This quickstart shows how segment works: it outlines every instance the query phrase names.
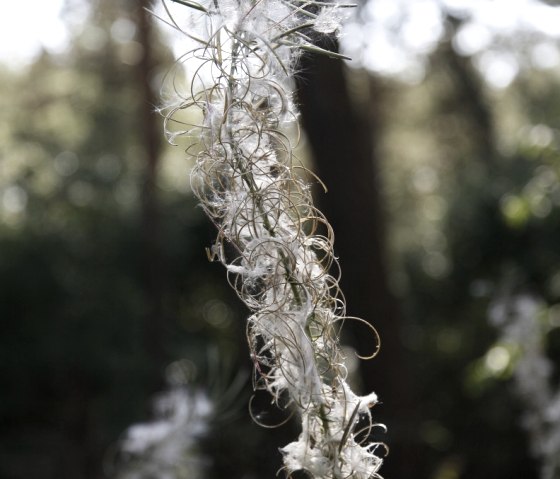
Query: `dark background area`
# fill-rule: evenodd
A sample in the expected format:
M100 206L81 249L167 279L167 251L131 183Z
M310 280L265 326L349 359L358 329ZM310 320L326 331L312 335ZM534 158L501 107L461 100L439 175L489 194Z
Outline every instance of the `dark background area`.
M229 288L222 267L208 261L205 251L215 233L189 193L185 145L173 148L164 143L161 118L154 112L162 79L173 63L169 43L142 9L143 1L91 1L87 22L74 26L71 47L64 55L45 52L26 68L0 70L0 479L95 479L119 475L118 443L129 426L151 418L153 396L164 389L167 365L186 358L192 366L191 387L206 389L220 407L194 452L207 460L207 478L272 478L282 463L278 449L298 434L295 423L271 431L257 426L249 416L250 381L226 403L224 398L237 377L250 377L250 363L245 342L245 310ZM530 294L539 299L544 353L555 367L550 388L558 391L560 348L560 65L541 70L526 60L512 84L500 90L489 86L471 58L457 53L451 43L463 20L447 14L443 39L427 58L425 76L414 83L349 68L341 62L321 56L303 56L297 87L306 137L301 153L328 187L328 194L317 190L317 203L334 227L348 312L370 321L380 333L383 349L378 357L360 365L357 380L364 392L375 390L383 402L372 411L374 419L389 426L384 439L391 451L381 471L387 479L429 478L438 479L528 479L540 477L522 422L528 404L515 393L514 372L524 344L496 365L493 361L502 333L489 323L489 307L504 295ZM371 351L362 332L349 327L344 341L361 353ZM71 1L65 11L68 16L80 1ZM331 40L318 39L327 48L337 48ZM176 478L194 477L194 472L182 471Z

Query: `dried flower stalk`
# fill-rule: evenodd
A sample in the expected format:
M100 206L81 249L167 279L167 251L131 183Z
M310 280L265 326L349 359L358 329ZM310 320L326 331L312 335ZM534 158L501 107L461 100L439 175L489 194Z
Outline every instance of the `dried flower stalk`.
M336 33L348 5L321 1L277 0L217 0L200 3L189 0L173 0L190 8L192 22L184 30L171 20L194 46L180 61L197 66L189 94L178 94L175 103L166 110L166 130L171 141L181 134L196 138L196 164L191 175L192 190L219 231L209 254L225 264L230 284L251 312L247 325L247 336L256 373L255 388L268 390L276 404L295 409L301 419L302 431L298 439L281 449L287 474L302 470L313 478L375 478L382 461L374 452L380 444L359 442L357 436L367 438L373 425L369 409L378 401L375 393L361 398L352 392L346 381L347 374L339 345L339 330L346 317L344 300L335 277L330 272L338 266L333 254L333 232L327 220L313 205L309 186L304 178L305 169L297 163L287 131L297 123L297 111L292 100L291 80L298 57L303 50L340 57L314 46L308 35ZM175 114L184 109L198 110L203 118L200 125L184 125ZM356 430L359 424L367 424L360 432Z

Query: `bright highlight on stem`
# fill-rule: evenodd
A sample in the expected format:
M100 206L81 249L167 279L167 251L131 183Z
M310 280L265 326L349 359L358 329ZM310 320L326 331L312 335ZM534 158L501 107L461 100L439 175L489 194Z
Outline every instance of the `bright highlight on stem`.
M366 442L373 425L369 408L378 402L375 393L362 397L355 395L346 382L347 374L339 345L339 330L345 319L345 304L336 278L328 272L337 266L333 253L333 232L323 214L313 206L309 186L303 178L304 168L297 164L287 130L297 124L297 111L292 101L291 79L297 58L304 51L341 57L312 45L310 35L336 33L349 4L318 1L284 0L218 0L199 2L192 0L173 0L185 6L191 15L191 25L184 30L171 20L194 46L180 60L195 70L191 89L188 93L178 92L175 104L166 110L166 131L171 141L182 134L194 137L197 142L191 153L197 159L191 177L193 191L219 232L209 255L225 264L230 283L251 312L247 325L247 336L256 373L255 388L268 391L277 405L296 411L302 423L300 438L281 449L287 474L303 470L312 478L364 479L377 477L382 460L373 453L380 444ZM203 118L200 125L184 125L175 114L184 109L198 110Z

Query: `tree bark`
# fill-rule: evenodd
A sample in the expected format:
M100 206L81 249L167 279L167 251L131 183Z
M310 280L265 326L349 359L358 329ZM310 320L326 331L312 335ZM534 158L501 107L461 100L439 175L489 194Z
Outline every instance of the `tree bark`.
M379 83L371 78L369 95L372 99L361 114L357 111L348 92L343 63L323 56L309 55L302 59L303 75L298 84L303 126L309 140L316 171L328 188L328 193L318 198L322 210L333 227L336 235L335 252L340 258L342 273L341 286L346 298L348 315L363 318L377 330L381 339L381 351L375 359L361 362L361 377L365 392L376 391L382 403L372 411L374 420L387 424L389 432L381 438L392 450L381 472L392 479L408 479L421 470L413 431L417 431L413 401L413 388L408 375L400 339L399 312L395 300L388 287L385 245L385 225L380 190L379 159L376 154L380 125L380 115L377 105L380 100ZM366 356L372 353L376 346L375 338L356 320L347 323L358 352Z
M140 121L139 141L145 154L145 162L142 189L142 223L144 250L144 267L147 309L145 336L146 349L156 362L162 365L165 361L165 355L163 349L163 287L164 277L160 242L160 228L161 224L157 193L157 181L159 161L160 133L156 118L155 107L157 100L151 85L152 72L154 67L153 54L153 39L151 19L146 9L150 6L150 0L140 0L136 7L136 14L138 29L138 40L142 47L143 54L136 71L139 90L141 94L139 107Z

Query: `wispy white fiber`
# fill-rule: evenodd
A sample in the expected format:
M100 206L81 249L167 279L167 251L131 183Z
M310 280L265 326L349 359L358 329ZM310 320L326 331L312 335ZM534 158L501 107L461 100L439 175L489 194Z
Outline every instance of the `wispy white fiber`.
M277 405L295 410L301 421L301 433L297 439L281 449L286 474L303 471L315 479L368 479L377 477L382 460L373 453L378 445L367 440L374 425L369 409L378 402L375 394L360 397L352 392L346 381L346 370L339 343L339 329L345 317L345 304L336 279L329 272L338 268L333 252L333 232L328 222L312 203L310 189L293 154L294 147L287 132L297 126L298 113L293 102L292 80L298 57L303 50L333 56L337 55L314 46L311 40L321 34L336 33L349 5L319 1L281 0L180 0L191 14L185 39L194 47L181 59L194 70L191 90L180 89L166 112L166 130L172 141L183 134L195 139L195 146L189 150L196 161L191 176L192 189L219 232L210 253L225 265L229 282L251 312L247 325L247 336L257 378L254 387L268 391ZM202 119L201 124L185 126L179 114L186 109L197 112Z
M154 477L161 479L203 478L204 465L195 450L196 443L207 433L209 420L213 413L213 404L203 392L192 390L185 386L174 386L159 396L155 402L155 416L154 421L132 425L125 433L120 447L122 463L116 479L150 479Z

